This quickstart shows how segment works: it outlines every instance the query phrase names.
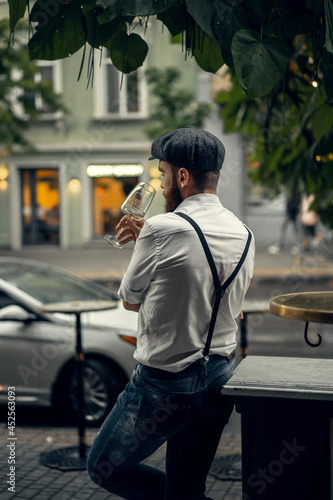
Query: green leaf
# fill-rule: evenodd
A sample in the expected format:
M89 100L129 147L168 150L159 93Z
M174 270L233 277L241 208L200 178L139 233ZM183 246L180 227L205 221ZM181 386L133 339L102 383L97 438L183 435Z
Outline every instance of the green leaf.
M102 25L114 20L117 16L117 12L111 9L105 9L107 10L103 10L97 17L99 24Z
M286 147L285 149L284 156L282 162L283 165L287 165L293 162L298 157L303 157L304 149L306 147L306 143L304 138L303 137L299 137L297 141L293 144L289 151L290 152L286 152Z
M273 152L270 157L270 166L272 170L278 169L281 164L282 161L285 154L285 146L284 144L280 144Z
M236 74L241 85L249 98L261 97L269 93L284 76L289 60L289 53L288 48L284 42L278 38L274 37L268 37L261 42L259 33L252 30L241 29L235 34L232 41L232 52Z
M212 28L212 20L214 13L215 15L215 10L211 4L212 3L207 1L201 2L197 0L185 0L189 14L193 17L196 22L206 34L209 37L214 39L215 37Z
M314 26L314 19L313 12L309 11L300 12L299 14L292 15L285 19L286 23L285 32L284 31L285 36L289 37L293 37L302 34L309 34L313 32Z
M106 44L107 41L110 40L115 33L120 30L126 30L126 24L118 17L110 21L100 23L99 19L104 11L100 7L96 7L95 0L90 0L84 4L84 9L82 9L86 20L86 41L93 47L98 48Z
M157 15L157 19L159 19L168 29L173 38L183 32L186 28L186 21L184 15L184 10L176 6L173 6L166 10L162 13Z
M225 62L229 67L233 68L234 64L231 49L232 40L235 33L239 30L248 27L247 12L240 6L234 6L225 4L220 2L215 4L216 12L213 22L213 30L216 38L221 46L222 56Z
M260 0L259 5L256 7L261 18L260 27L265 35L269 35L274 34L281 37L290 36L295 36L302 33L312 32L314 23L314 19L313 12L305 8L304 4L304 0Z
M312 126L312 130L314 138L317 142L326 133L331 130L333 122L333 107L328 107L327 104L321 106L316 113L313 119Z
M59 4L55 2L51 4L46 0L38 0L35 4L31 12L30 20L38 23L36 31L30 40L28 44L31 59L55 60L65 58L78 51L85 43L86 37L81 18L81 4L79 0L71 0L65 4Z
M201 41L202 40L200 48L195 48L194 53L194 57L197 63L203 70L207 72L216 73L220 69L223 64L223 60L220 46L217 41L212 39L206 35L202 31L202 36L200 36Z
M327 155L333 153L333 130L331 129L318 141L312 145L312 146L308 152L308 159L311 163L317 155L322 156Z
M318 14L320 14L322 10L322 4L321 0L306 0L306 7L311 10Z
M333 162L327 161L329 162L324 163L322 167L323 171L323 175L325 179L326 188L331 191L330 192L330 201L333 201L333 191L332 193L333 187Z
M299 126L302 129L306 126L308 122L311 118L314 112L317 108L318 106L322 105L325 99L323 98L321 90L319 88L314 90L311 97L306 102L306 106L302 114L302 117Z
M116 3L117 5L117 0L97 0L96 3L96 4L104 9L109 9L116 12L117 14L117 8Z
M325 37L326 41L324 46L328 52L333 53L333 5L331 0L324 0L325 14L325 22L326 30Z
M10 31L13 32L18 21L23 18L26 10L27 4L27 0L8 0L9 8L9 16L10 20L9 23Z
M148 44L137 34L133 33L130 35L123 31L119 31L112 37L110 45L110 57L115 67L120 71L126 74L135 70L143 64L148 51Z
M97 4L105 9L109 7L117 11L117 15L122 17L127 16L146 16L155 15L159 14L169 8L174 4L174 0L106 0L97 0Z
M333 107L333 59L331 56L331 60L330 62L326 62L323 69L324 79L324 85L329 105Z

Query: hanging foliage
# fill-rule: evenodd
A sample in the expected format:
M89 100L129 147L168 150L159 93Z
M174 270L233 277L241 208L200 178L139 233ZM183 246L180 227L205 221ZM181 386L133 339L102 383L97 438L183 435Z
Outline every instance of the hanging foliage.
M302 73L295 66L288 69L286 91L284 96L283 86L278 86L265 98L249 99L239 84L234 71L231 76L231 89L219 92L216 96L216 101L220 106L225 132L241 132L246 139L248 163L252 180L266 186L274 197L279 192L282 186L289 196L298 193L313 193L315 197L315 208L324 223L333 228L333 107L329 105L325 90L319 81L311 81L318 86L313 86L307 78L301 78ZM288 78L291 72L299 78ZM303 53L298 55L303 59Z
M215 72L224 63L235 69L239 82L249 97L259 97L268 94L285 77L289 59L292 40L299 36L310 35L313 41L312 50L316 73L320 64L324 75L326 95L333 104L332 58L333 54L333 5L331 0L209 0L202 2L195 0L36 0L30 14L30 22L34 31L29 43L30 59L60 59L70 56L87 43L93 47L109 47L112 61L121 72L128 73L142 65L149 47L139 34L133 32L138 18L141 23L148 23L151 16L156 16L167 28L173 37L181 35L186 54L194 56L199 66L206 71ZM26 0L9 0L10 26L12 33L18 20L24 16L27 4ZM125 25L127 30L127 37L123 31Z
M226 130L240 131L253 137L253 161L257 166L254 176L274 190L285 184L292 191L300 182L303 189L316 194L316 208L328 223L333 224L333 40L333 0L61 0L36 0L29 16L32 33L29 43L30 59L59 59L68 57L87 44L93 48L107 47L113 64L121 71L127 74L143 65L149 49L148 42L142 34L153 16L161 23L161 29L168 29L174 42L179 42L186 58L193 57L203 70L214 73L225 64L233 75L233 90L218 95ZM9 0L10 28L13 34L18 20L25 15L27 0ZM93 68L93 57L88 58ZM89 78L93 71L88 71Z

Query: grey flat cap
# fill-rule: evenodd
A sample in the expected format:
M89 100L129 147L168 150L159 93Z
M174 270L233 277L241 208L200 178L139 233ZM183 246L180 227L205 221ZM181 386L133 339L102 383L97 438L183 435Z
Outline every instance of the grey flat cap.
M210 171L222 169L225 153L225 149L221 141L212 134L204 130L190 127L184 127L166 132L153 142L151 148L151 156L148 160L158 159L172 164L176 166L183 167L190 169L198 169Z

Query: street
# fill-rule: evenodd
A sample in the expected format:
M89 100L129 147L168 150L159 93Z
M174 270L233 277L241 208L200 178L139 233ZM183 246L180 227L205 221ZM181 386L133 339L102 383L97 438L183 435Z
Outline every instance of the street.
M333 358L333 325L321 324L309 324L309 340L316 344L318 340L317 334L321 334L322 340L321 346L315 347L308 346L304 339L304 322L282 318L269 314L249 314L247 320L248 355L261 356L304 357ZM284 280L269 279L254 279L247 295L250 300L266 300L280 294L304 291L321 291L332 290L332 280L327 279L302 280L290 277ZM44 408L25 407L24 411L18 411L18 418L20 423L30 425L73 425L73 419L70 415ZM4 422L6 418L6 408L0 406L0 421ZM240 352L235 361L240 362ZM240 336L238 331L238 342Z
M333 325L323 324L309 324L309 340L313 343L318 343L317 332L322 336L322 342L320 346L316 347L312 347L307 345L304 339L304 331L305 323L300 321L291 320L269 314L254 314L248 316L248 355L278 356L333 358ZM303 281L296 277L278 281L272 280L262 280L254 281L248 293L247 297L256 300L266 300L277 295L307 291L327 291L332 290L332 280L309 280Z

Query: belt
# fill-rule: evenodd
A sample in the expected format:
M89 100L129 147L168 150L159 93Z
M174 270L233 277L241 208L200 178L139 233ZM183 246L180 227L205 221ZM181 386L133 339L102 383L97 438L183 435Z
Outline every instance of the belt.
M208 356L205 357L200 360L198 360L199 362L203 360L207 362L207 361L220 358L224 359L228 361L228 363L232 361L235 358L236 354L236 349L229 354L230 355L224 356L217 354L215 354Z
M231 352L228 356L224 356L225 359L229 362L230 362L235 358L236 354L236 348L235 350Z

